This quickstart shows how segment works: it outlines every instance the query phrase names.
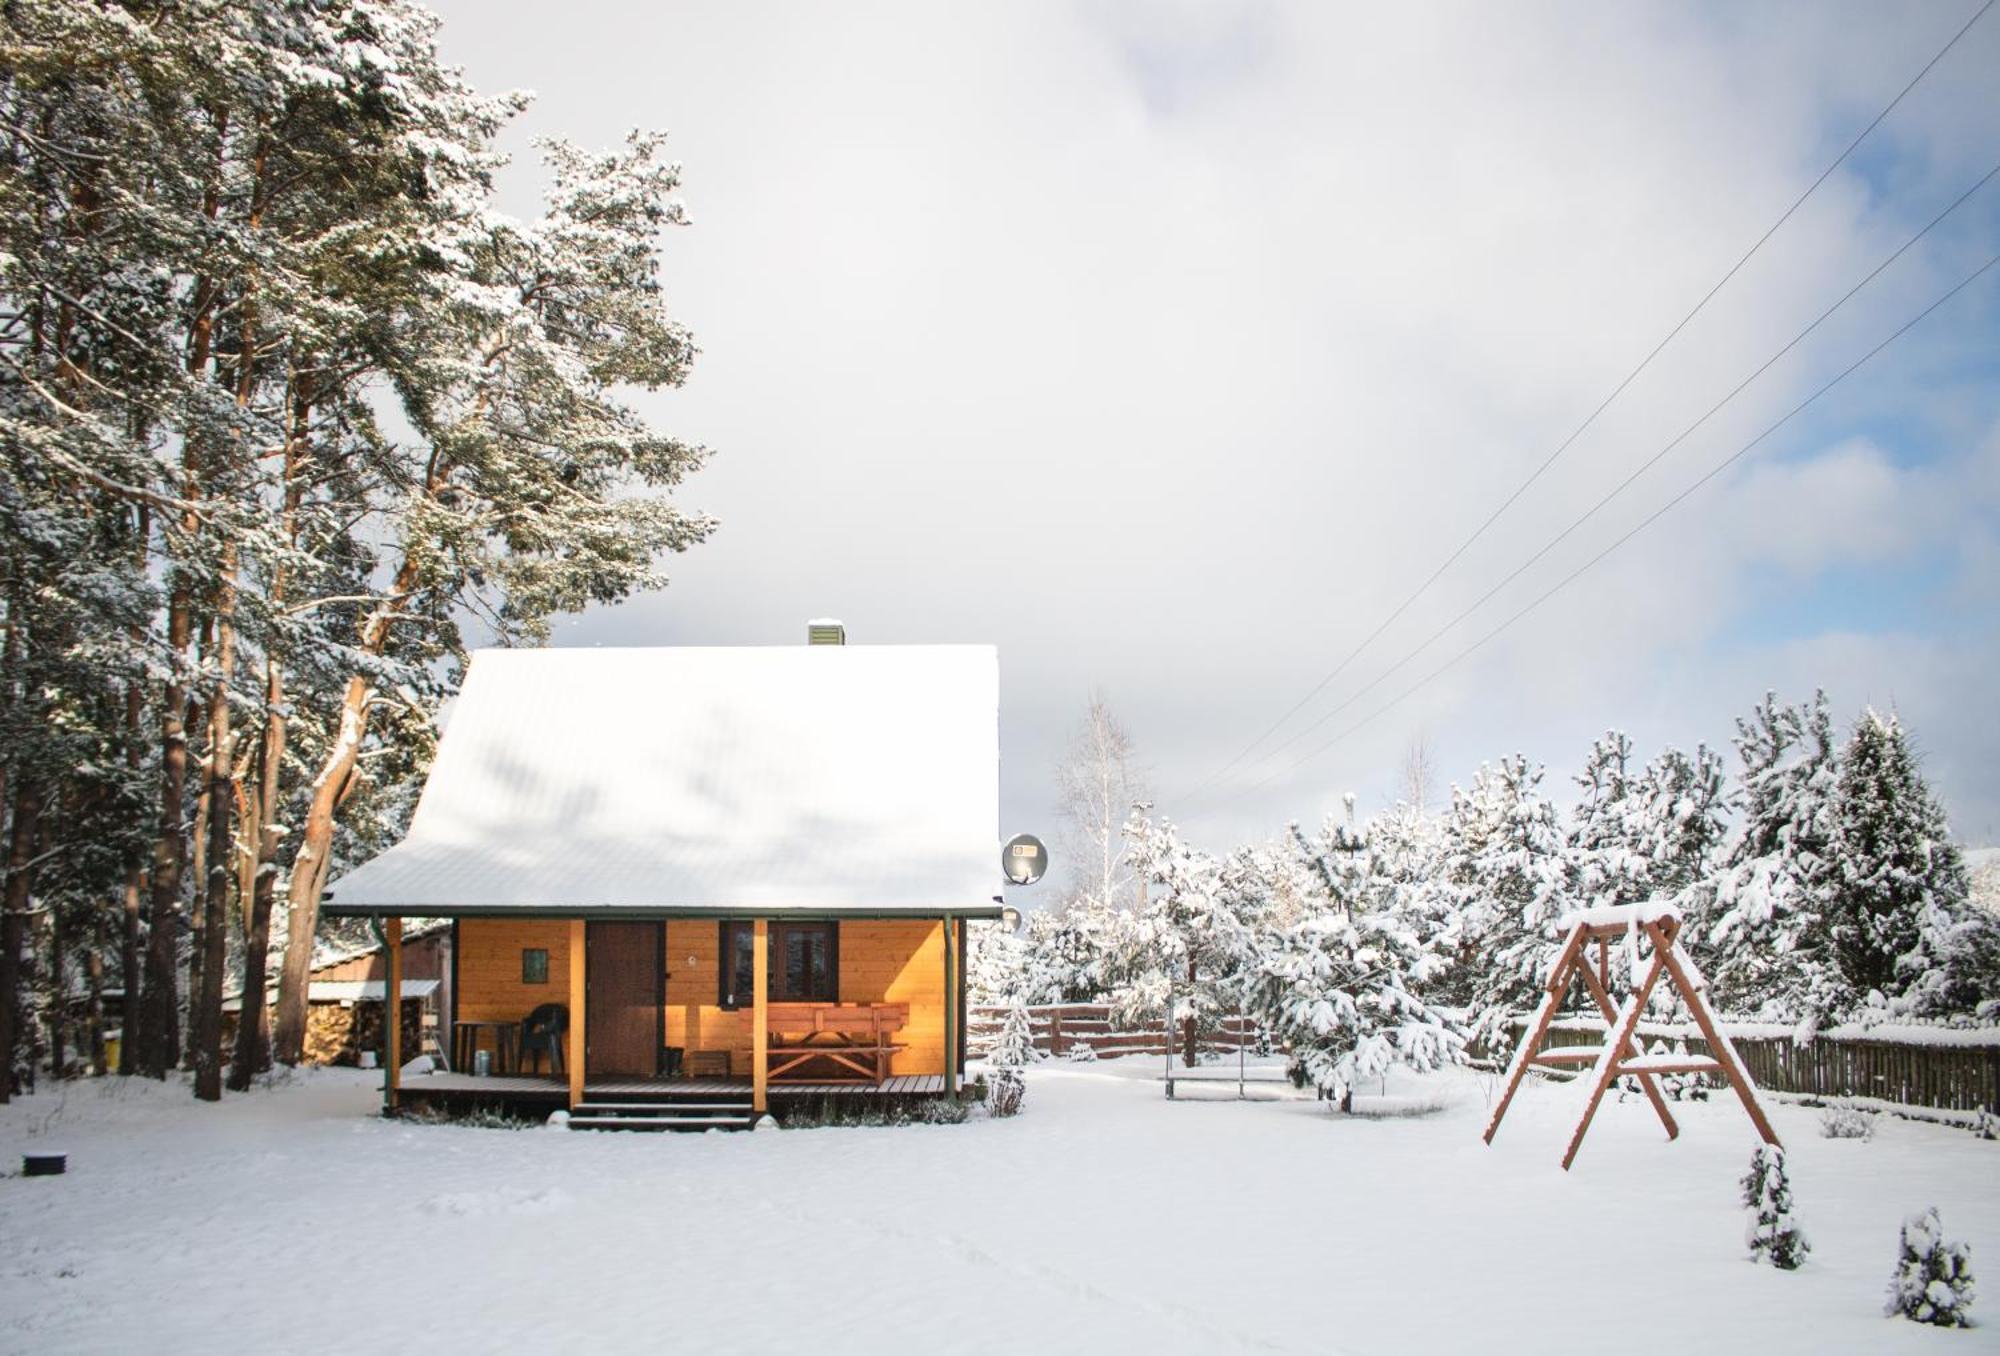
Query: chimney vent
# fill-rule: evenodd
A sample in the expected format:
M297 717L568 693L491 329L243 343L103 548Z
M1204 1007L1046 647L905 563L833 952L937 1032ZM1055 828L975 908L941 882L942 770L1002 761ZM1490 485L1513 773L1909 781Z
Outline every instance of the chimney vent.
M808 621L808 644L814 646L844 646L846 641L845 625L837 619L822 618Z

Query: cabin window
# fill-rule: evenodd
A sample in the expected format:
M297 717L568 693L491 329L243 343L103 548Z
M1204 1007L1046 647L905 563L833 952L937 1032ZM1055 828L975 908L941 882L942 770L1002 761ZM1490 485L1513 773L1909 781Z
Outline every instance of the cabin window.
M549 952L542 948L525 948L522 952L522 983L527 984L546 984L549 980Z
M769 928L769 998L771 1002L836 1001L838 994L837 924L825 923L772 923ZM754 924L730 920L721 924L720 1006L727 1008L749 1007L753 1002Z

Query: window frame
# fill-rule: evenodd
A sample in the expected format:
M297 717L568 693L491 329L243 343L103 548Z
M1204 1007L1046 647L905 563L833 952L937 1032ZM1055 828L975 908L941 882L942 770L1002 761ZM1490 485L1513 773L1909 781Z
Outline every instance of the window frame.
M835 920L770 922L767 952L767 983L770 1002L840 1002L840 927ZM786 933L814 932L826 938L828 993L824 996L793 996L782 991L780 963ZM754 987L751 995L741 994L737 982L737 938L754 938L754 921L725 919L718 923L717 1006L726 1011L750 1009L754 1003Z
M547 985L550 981L549 950L545 947L523 947L521 955L521 981L523 985ZM531 973L531 959L535 957L539 957L539 979Z

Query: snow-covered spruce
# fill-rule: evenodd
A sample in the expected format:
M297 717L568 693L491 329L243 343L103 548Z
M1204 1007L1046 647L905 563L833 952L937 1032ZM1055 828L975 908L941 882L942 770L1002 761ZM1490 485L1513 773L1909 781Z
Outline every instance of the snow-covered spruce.
M1024 1069L1035 1057L1030 1023L1026 1008L1017 998L1011 1005L988 1061L992 1074L989 1106L991 1114L998 1118L1018 1114L1024 1101L1025 1089Z
M1934 1206L1921 1214L1908 1216L1901 1227L1898 1264L1889 1284L1885 1314L1946 1327L1970 1326L1969 1313L1974 1297L1969 1245L1944 1239L1938 1211Z
M1808 1241L1792 1216L1792 1202L1783 1149L1766 1145L1755 1150L1749 1171L1741 1181L1744 1205L1753 1214L1745 1237L1753 1260L1766 1261L1781 1269L1798 1269L1810 1250Z
M1737 721L1743 813L1731 852L1708 885L1708 922L1697 939L1718 1000L1729 1012L1801 1023L1807 1031L1834 1019L1850 1002L1826 940L1826 919L1833 909L1838 873L1835 838L1839 772L1832 723L1824 692L1809 706L1782 706L1769 692L1749 717Z
M1569 849L1554 806L1540 789L1543 768L1518 755L1480 769L1470 789L1455 796L1447 832L1452 840L1444 860L1465 919L1461 948L1473 972L1469 989L1473 1039L1493 1047L1512 1047L1509 1024L1517 1015L1532 1012L1560 945L1557 922L1568 907Z
M1842 880L1830 921L1834 954L1852 991L1874 1005L1882 994L1891 1013L1926 1017L1984 1007L1990 1014L1995 981L2000 979L2000 922L1970 904L1970 878L1940 805L1921 776L1905 730L1894 715L1885 715L1864 711L1842 756L1836 840Z

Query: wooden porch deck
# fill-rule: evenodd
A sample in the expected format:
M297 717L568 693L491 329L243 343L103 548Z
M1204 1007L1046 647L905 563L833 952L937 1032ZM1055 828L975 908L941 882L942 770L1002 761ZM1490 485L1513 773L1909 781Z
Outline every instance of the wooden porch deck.
M400 1093L404 1098L430 1095L481 1096L504 1100L567 1102L567 1081L554 1077L436 1072L402 1079ZM748 1096L752 1087L750 1078L596 1078L585 1080L585 1098L673 1094L677 1096ZM768 1085L770 1099L835 1096L942 1096L947 1090L943 1074L892 1076L879 1085L848 1083L782 1083Z

